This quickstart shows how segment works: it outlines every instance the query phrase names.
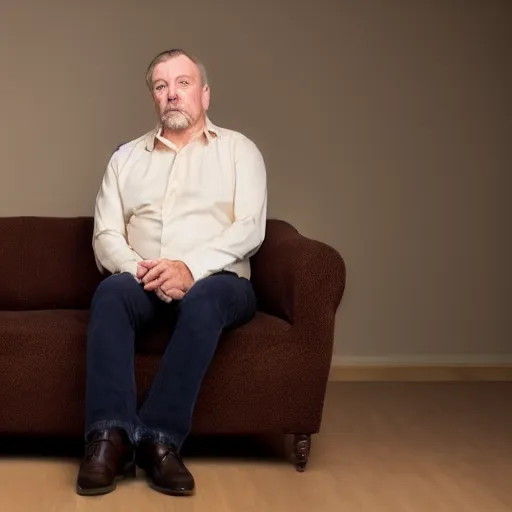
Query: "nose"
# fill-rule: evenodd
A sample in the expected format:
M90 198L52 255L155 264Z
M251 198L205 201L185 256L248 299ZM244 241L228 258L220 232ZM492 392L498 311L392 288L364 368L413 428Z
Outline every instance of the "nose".
M177 102L178 98L176 86L172 85L168 88L168 102L173 103Z

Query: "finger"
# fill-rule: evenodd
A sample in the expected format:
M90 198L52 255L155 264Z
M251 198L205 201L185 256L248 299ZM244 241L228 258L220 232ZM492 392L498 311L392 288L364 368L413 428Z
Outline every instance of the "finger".
M154 267L162 261L160 260L143 260L138 263L147 269L150 269Z
M154 291L159 288L161 287L161 279L159 278L156 279L146 284L144 284L144 290L149 291Z
M161 290L165 293L168 294L171 290L176 289L181 289L177 284L177 283L170 279L169 279L160 286Z
M164 263L162 261L148 271L144 277L143 280L144 283L148 283L156 279L162 274L166 267Z
M162 284L162 288L165 292L174 289L178 289L184 292L188 291L187 290L186 284L180 276L175 274L172 269L170 269L166 281Z
M140 266L140 263L137 268L137 277L140 279L146 275L148 271L148 269L144 267Z
M170 274L170 270L168 269L163 272L155 279L145 284L144 289L148 291L153 291L157 289L158 288L162 288L164 284L168 281L169 281Z
M173 288L168 292L166 292L166 296L167 295L174 300L181 300L185 296L185 292L177 288Z

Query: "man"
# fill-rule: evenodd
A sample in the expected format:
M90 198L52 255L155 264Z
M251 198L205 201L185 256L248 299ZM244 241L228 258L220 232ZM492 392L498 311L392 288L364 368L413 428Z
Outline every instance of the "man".
M258 250L265 236L267 197L265 164L255 144L242 134L213 125L207 115L210 91L204 66L181 49L160 53L150 64L146 77L159 118L158 126L152 131L118 149L111 157L96 200L93 246L98 267L112 274L101 282L92 300L87 342L87 365L85 453L77 478L77 493L84 495L103 494L114 490L118 477L135 475L135 464L146 472L150 486L163 493L188 496L195 491L194 479L180 458L180 449L190 430L193 411L204 375L212 359L222 331L249 322L255 313L256 301L250 281L250 257ZM138 412L134 374L134 340L140 329L152 322L156 315L166 315L175 327L146 401Z

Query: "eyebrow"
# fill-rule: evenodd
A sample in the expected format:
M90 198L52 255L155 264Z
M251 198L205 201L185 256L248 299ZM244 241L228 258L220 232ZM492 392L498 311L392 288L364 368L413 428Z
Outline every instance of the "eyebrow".
M179 75L176 79L176 80L180 80L185 78L191 81L195 80L194 79L191 75L182 74L184 75ZM158 78L154 80L153 81L153 86L160 82L164 82L167 83L167 81L163 78Z

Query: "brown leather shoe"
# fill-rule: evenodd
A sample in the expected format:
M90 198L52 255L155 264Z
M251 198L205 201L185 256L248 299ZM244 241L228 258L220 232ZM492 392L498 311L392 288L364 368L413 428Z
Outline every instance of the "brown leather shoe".
M136 449L136 464L147 473L148 483L151 488L165 494L180 496L186 496L194 494L195 488L194 478L184 464L176 449L173 447L150 441L142 441Z
M85 455L79 470L76 486L76 492L80 495L89 496L109 493L115 490L117 480L124 477L135 476L136 469L134 461L134 451L123 430L119 429L112 429L95 432L86 446Z

